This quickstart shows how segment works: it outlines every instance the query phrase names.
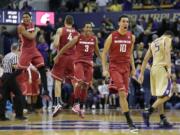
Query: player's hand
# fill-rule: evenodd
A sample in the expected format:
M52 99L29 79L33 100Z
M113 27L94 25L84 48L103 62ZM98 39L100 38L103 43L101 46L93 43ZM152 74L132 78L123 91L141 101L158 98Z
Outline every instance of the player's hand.
M103 70L103 76L107 78L109 77L109 72L107 70Z
M167 72L167 78L170 79L171 79L172 75L171 74Z
M30 79L27 81L31 84L32 83L32 79Z
M34 29L38 32L41 30L39 29L41 28L37 27Z
M132 78L136 78L136 70L132 70L131 73Z
M138 80L139 83L142 84L144 80L144 75L140 74Z
M57 57L59 56L55 56L53 60L54 62L55 65L57 63L59 58Z

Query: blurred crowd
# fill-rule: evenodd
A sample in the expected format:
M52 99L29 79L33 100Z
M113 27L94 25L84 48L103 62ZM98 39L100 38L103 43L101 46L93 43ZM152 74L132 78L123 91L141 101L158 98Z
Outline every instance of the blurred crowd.
M180 9L180 0L49 0L49 8L51 11L64 12L75 12L73 11L80 12L90 13L93 12L102 12L106 11L111 12L128 11L135 10L152 10L171 9ZM13 10L26 10L31 11L36 9L30 4L29 4L28 0L3 0L0 4L0 8L3 8ZM23 3L22 7L20 6L20 2L23 1Z
M73 11L79 12L83 12L87 13L94 12L102 12L106 11L113 12L125 11L136 10L141 10L146 9L144 10L151 9L159 9L157 10L164 9L179 9L180 7L180 1L178 0L60 0L50 0L50 9L54 10L58 9L59 12L75 12Z

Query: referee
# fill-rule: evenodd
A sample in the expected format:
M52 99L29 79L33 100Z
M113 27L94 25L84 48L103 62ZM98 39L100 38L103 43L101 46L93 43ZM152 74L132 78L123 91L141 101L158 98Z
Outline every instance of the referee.
M6 121L4 120L9 120L9 119L5 117L5 113L6 103L7 100L10 96L11 91L15 96L13 100L15 112L16 114L15 118L20 120L24 120L27 118L23 116L23 100L21 91L16 81L16 77L19 73L16 72L16 67L18 60L18 52L19 48L18 44L14 43L11 46L11 52L5 55L2 62L3 67L4 71L2 78L2 88L0 92L1 92L2 98L0 101L0 120Z

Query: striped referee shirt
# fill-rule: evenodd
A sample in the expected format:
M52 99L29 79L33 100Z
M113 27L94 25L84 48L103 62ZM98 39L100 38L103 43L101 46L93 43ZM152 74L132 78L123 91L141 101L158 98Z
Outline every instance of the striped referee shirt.
M12 52L11 52L7 54L6 54L4 58L3 59L2 63L3 65L4 73L12 73L13 71L13 65L16 65L18 62L18 57L16 53Z

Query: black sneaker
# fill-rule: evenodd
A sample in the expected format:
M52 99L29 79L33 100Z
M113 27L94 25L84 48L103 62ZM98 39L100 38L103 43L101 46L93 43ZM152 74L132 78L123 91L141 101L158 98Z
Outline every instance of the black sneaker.
M172 124L168 122L166 118L162 119L161 118L159 125L161 126L159 127L166 128L172 128L174 126Z
M0 117L0 121L9 121L11 119L4 117Z
M16 116L15 118L18 120L26 120L28 118L24 116Z
M149 118L150 116L149 112L143 112L142 116L143 116L144 123L148 128L150 125Z
M138 127L137 129L136 126L134 124L130 124L132 125L129 125L129 129L131 133L132 132L135 133L139 131Z

